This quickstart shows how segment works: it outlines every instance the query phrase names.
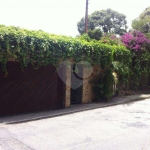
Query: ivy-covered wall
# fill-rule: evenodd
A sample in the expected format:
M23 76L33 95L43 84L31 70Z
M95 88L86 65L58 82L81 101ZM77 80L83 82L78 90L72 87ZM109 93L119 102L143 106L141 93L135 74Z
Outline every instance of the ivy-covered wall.
M34 64L32 65L36 68L40 66L50 64L57 66L60 60L67 60L71 58L74 62L78 62L84 60L84 61L88 61L92 64L97 64L101 65L102 68L108 68L112 63L112 61L118 61L128 66L131 61L130 52L131 51L127 50L124 46L112 46L104 44L102 44L96 41L88 42L75 38L69 37L50 34L47 33L42 31L32 31L24 29L17 27L0 25L0 62L3 66L3 70L7 72L6 64L9 58L13 57L18 61L20 62L22 68L26 67L28 63ZM35 62L36 62L36 66L35 66L34 66Z
M9 71L6 66L7 62L12 58L20 62L21 68L24 69L28 64L32 64L35 69L37 69L41 66L51 64L57 67L60 61L71 60L75 63L82 61L87 61L94 66L94 65L98 65L102 68L102 73L100 76L100 83L97 84L99 88L97 92L101 92L103 96L107 98L111 96L113 80L112 76L112 72L117 71L118 75L122 75L124 68L129 68L132 59L131 53L125 46L121 45L109 45L101 43L95 40L89 42L79 38L75 38L58 35L51 34L41 31L33 31L17 27L0 25L0 63L4 72L7 74ZM125 80L129 77L123 76Z

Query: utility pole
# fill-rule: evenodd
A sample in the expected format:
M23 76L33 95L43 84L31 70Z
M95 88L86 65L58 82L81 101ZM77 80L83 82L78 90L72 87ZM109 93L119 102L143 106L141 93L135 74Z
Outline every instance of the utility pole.
M85 33L88 33L88 1L90 0L86 0L86 6L85 19Z

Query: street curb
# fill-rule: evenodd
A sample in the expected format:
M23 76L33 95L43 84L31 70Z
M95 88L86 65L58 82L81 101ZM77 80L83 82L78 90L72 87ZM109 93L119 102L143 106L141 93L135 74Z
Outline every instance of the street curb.
M132 103L138 101L144 100L148 98L150 98L150 96L145 96L147 97L143 97L133 98L135 99L128 97L130 98L125 97L121 98L124 99L124 98L126 99L121 101L117 102L119 101L114 101L106 103L100 103L100 105L88 107L86 108L81 108L77 110L71 110L69 111L64 109L63 108L64 112L56 113L57 114L52 114L44 116L30 118L28 119L24 119L16 121L7 122L3 123L7 125L14 124L23 123L32 121L36 121L37 120L50 118L66 115L68 115L79 112L91 110L101 108L109 107L118 105Z

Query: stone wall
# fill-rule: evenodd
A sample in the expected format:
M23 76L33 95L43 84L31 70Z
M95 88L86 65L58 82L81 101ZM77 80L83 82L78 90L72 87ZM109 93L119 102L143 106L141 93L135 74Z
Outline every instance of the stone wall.
M70 106L71 92L71 68L70 70L67 66L65 70L66 72L66 91L65 95L66 93L65 98L65 107L69 107ZM71 67L71 66L70 65L70 67Z
M84 78L84 76L85 76L87 75L89 70L86 68L83 69L83 81L84 81L83 88L82 103L91 103L94 99L95 97L93 91L93 84L91 83L93 79L97 77L97 76L101 71L101 70L100 66L96 65L93 67L93 71L92 73L88 78Z
M89 69L84 67L83 68L83 79L82 94L82 103L86 104L87 103L91 103L95 97L94 96L93 90L92 87L93 89L93 84L91 82L101 71L101 70L100 66L95 66L94 65L93 70L91 75L87 77L88 72L89 74ZM69 107L70 106L71 92L71 70L66 68L66 92L65 103L65 107Z

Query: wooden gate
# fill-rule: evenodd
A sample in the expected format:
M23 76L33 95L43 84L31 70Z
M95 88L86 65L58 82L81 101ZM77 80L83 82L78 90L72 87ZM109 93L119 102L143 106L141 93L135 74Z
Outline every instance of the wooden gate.
M50 65L46 67L42 66L37 70L33 69L32 65L29 64L26 68L22 71L18 62L8 62L7 64L8 74L5 78L4 76L4 72L3 74L2 69L0 69L0 115L8 115L24 113L39 111L49 110L54 109L59 109L63 107L65 94L64 96L65 91L64 84L59 77L54 66Z

